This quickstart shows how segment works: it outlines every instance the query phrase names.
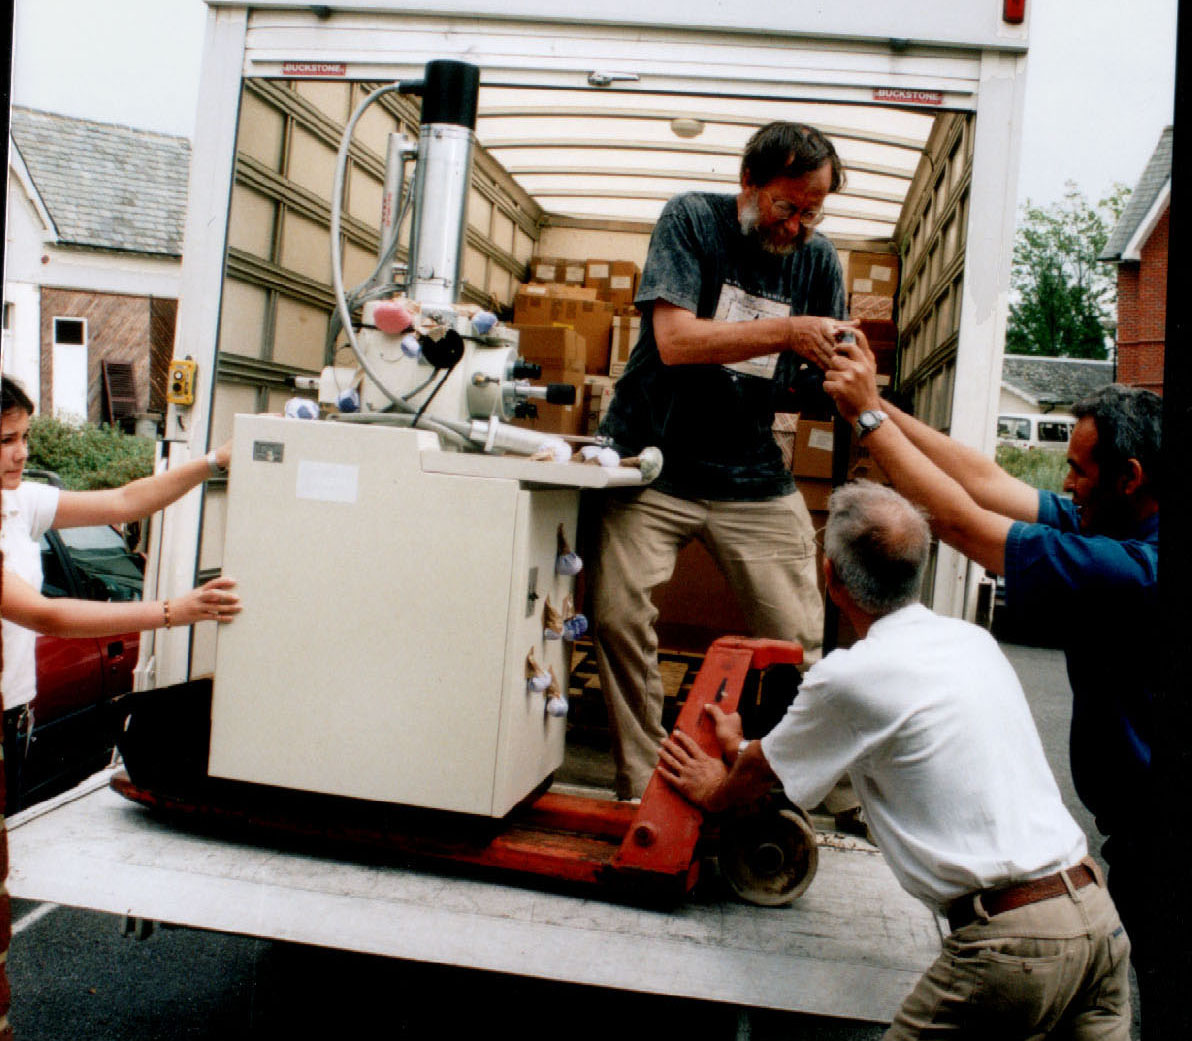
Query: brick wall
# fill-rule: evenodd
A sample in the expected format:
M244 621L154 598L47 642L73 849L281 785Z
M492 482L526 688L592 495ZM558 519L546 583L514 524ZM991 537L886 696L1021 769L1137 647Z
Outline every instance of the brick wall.
M140 296L47 288L41 292L41 391L40 410L48 415L52 411L53 391L52 355L53 351L53 320L56 316L87 319L88 401L88 419L94 423L104 420L104 398L101 363L105 360L132 362L137 394L137 411L163 410L166 372L172 352L173 330L176 302Z
M1119 263L1118 268L1118 284L1117 377L1120 382L1162 392L1166 319L1166 302L1169 216L1166 211L1142 249L1140 261Z

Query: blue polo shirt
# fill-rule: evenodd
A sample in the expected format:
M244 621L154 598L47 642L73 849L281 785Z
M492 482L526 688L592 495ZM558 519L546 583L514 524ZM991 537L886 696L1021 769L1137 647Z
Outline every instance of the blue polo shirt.
M1098 828L1107 835L1120 827L1151 797L1148 789L1154 728L1153 701L1159 686L1161 668L1158 623L1158 513L1147 519L1125 540L1080 533L1078 511L1070 501L1049 492L1039 492L1038 523L1014 522L1006 539L1006 608L1043 640L1064 649L1074 697L1070 749L1073 776L1078 795L1097 819Z

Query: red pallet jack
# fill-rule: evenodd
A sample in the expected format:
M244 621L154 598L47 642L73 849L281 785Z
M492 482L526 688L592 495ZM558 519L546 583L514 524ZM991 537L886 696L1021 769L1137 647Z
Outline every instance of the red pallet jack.
M612 896L675 901L689 894L697 882L704 853L715 852L723 875L738 896L763 906L786 903L803 892L815 874L817 857L813 827L801 809L768 801L744 813L705 821L702 811L685 800L656 771L639 804L547 792L532 797L501 820L462 818L456 814L372 804L300 793L268 791L234 782L214 782L191 792L170 793L168 784L136 783L122 770L109 783L120 795L155 810L211 825L232 825L298 838L306 837L403 855L414 860L488 868L511 877L532 876L571 887L594 888ZM678 717L675 727L693 736L704 750L716 756L720 751L705 706L715 701L728 713L736 710L750 673L803 661L799 644L725 636L712 643Z

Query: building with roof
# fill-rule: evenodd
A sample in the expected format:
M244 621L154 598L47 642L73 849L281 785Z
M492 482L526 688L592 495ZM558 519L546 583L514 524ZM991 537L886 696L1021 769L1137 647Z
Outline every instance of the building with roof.
M182 138L14 106L10 114L4 305L4 372L20 380L42 412L67 414L99 421L124 413L154 413L164 410L166 372L173 351L190 152L189 142Z
M999 413L1067 413L1075 401L1113 382L1115 378L1114 362L1083 359L1006 354L1003 359Z
M1162 393L1165 338L1169 208L1171 188L1172 130L1170 126L1163 131L1153 154L1098 259L1117 264L1117 340L1118 380Z

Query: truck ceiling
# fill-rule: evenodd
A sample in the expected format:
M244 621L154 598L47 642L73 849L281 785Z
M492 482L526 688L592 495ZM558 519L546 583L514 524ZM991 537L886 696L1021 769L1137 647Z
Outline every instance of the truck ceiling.
M463 16L446 3L321 5L322 14L275 2L249 7L243 76L376 81L418 79L427 60L450 57L480 66L482 83L476 138L541 209L542 224L599 222L651 226L668 197L685 190L736 191L741 148L753 130L777 118L810 123L829 133L846 167L846 189L830 197L823 232L835 239L888 242L895 237L897 222L937 117L944 111L974 111L990 51L1013 62L1025 47L1025 29L1000 22L1001 4L982 3L964 19L968 32L955 31L955 16L930 24L919 9L899 12L907 32L884 38L857 16L829 16L796 6L773 16L780 22L800 21L811 30L795 33L792 25L752 26L749 13L733 10L734 32L714 27L722 4L690 3L669 27L658 10L639 20L625 4L606 6L602 16L561 15L525 1ZM996 33L984 24L998 12ZM218 0L212 8L232 12Z

